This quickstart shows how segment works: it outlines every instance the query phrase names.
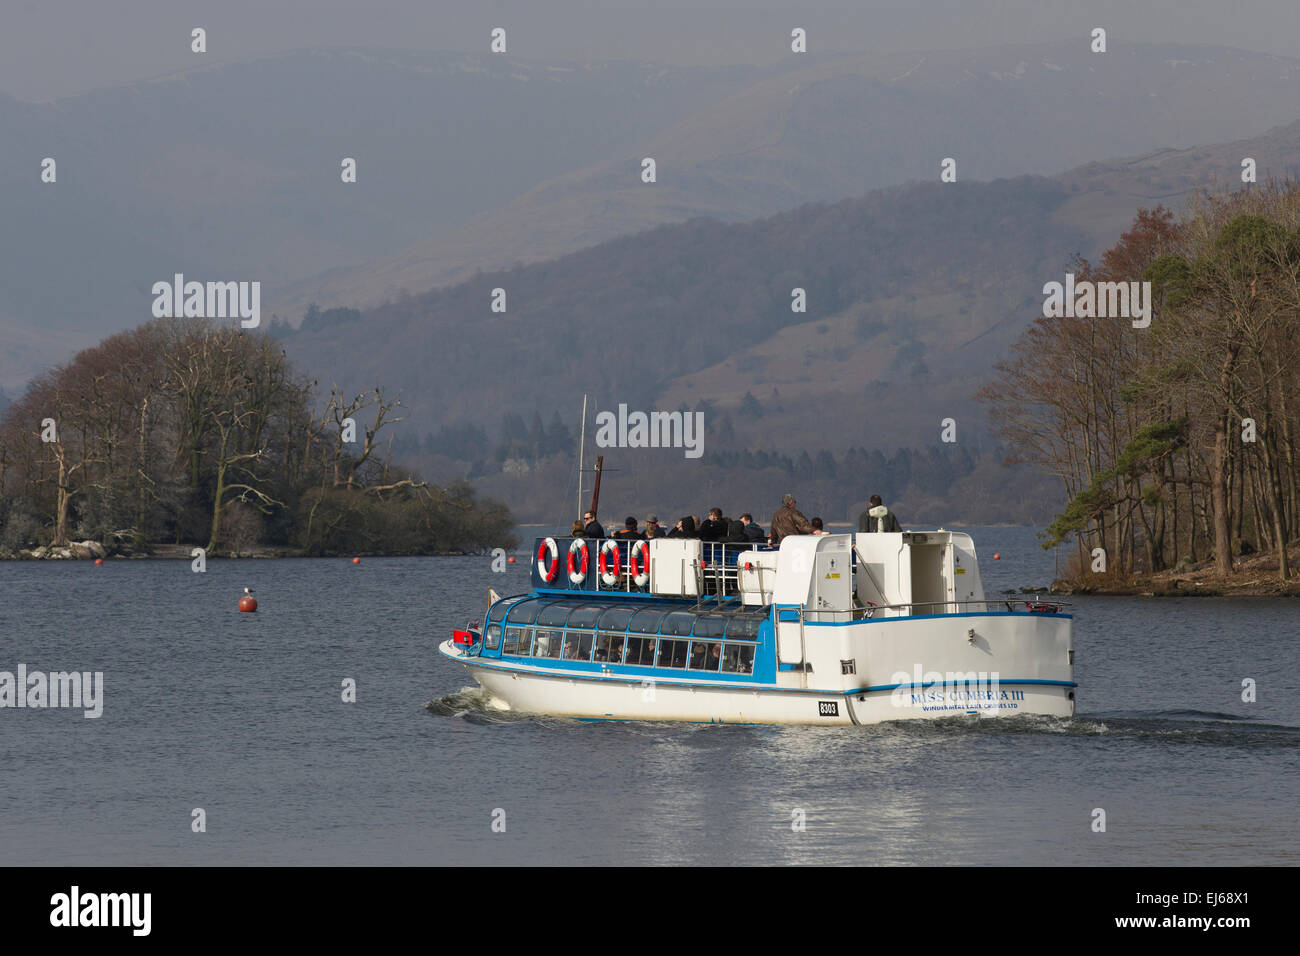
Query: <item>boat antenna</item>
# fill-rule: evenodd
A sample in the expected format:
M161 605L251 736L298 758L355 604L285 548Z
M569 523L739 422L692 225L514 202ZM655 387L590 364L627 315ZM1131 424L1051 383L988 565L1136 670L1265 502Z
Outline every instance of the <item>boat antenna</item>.
M584 392L583 401L583 407L578 468L578 485L576 518L582 518L582 503L583 469L585 449L585 431L587 404L587 396Z
M600 490L601 478L603 470L603 456L598 456L596 461L595 480L591 505L591 512L594 518L598 513L598 502Z

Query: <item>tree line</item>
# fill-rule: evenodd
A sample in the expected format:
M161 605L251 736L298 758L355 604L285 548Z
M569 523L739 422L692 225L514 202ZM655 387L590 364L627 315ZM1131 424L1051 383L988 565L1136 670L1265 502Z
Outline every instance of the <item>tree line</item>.
M88 538L140 551L157 542L200 544L213 554L266 545L293 548L312 555L355 552L420 553L511 545L513 518L498 502L478 501L467 484L437 488L392 463L386 429L402 420L400 401L380 387L351 396L334 387L318 409L315 383L295 372L274 338L202 319L161 319L113 336L36 378L0 417L0 550L12 551L40 543L63 545L73 538Z
M1135 329L1128 318L1038 317L981 394L1018 459L1041 466L1061 482L1067 503L1045 534L1045 547L1074 538L1083 568L1095 567L1094 549L1101 548L1110 573L1154 572L1212 560L1219 576L1231 573L1235 557L1254 551L1274 552L1281 581L1291 576L1287 545L1298 533L1296 443L1300 420L1300 184L1289 181L1230 194L1198 196L1180 217L1163 208L1140 211L1131 228L1095 265L1080 259L1074 269L1078 281L1150 281L1153 302L1150 327Z

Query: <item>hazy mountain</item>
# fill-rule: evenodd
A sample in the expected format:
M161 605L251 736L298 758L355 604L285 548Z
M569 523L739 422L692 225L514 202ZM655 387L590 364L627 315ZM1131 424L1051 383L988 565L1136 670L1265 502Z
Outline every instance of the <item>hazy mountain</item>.
M701 219L621 238L544 263L483 275L457 285L359 312L326 313L297 332L281 331L290 355L314 374L360 388L376 380L404 390L414 433L435 432L444 423L466 421L493 428L504 412L560 414L574 425L584 392L606 409L625 401L632 409L711 408L710 429L724 420L737 447L817 448L853 445L884 449L923 445L938 435L940 419L953 417L966 440L980 440L983 412L970 398L1021 331L1042 309L1042 284L1062 278L1076 252L1092 256L1115 241L1141 205L1174 204L1197 186L1230 181L1242 156L1256 157L1261 169L1283 170L1300 163L1300 122L1248 141L1087 165L1052 178L1025 177L988 183L914 184L740 224ZM489 312L491 289L507 289L508 313ZM807 313L791 312L791 289L806 289ZM764 407L761 417L741 410L748 392Z
M71 349L149 318L151 284L179 272L200 279L264 281L263 309L298 318L313 299L324 306L366 304L520 262L539 261L647 227L703 215L734 222L911 180L935 181L941 157L955 157L960 181L1061 170L1095 157L1227 141L1292 119L1297 61L1219 48L1114 44L1107 54L1091 54L1083 41L974 51L875 57L791 56L774 68L685 69L630 63L538 63L505 56L373 51L305 51L186 72L40 105L0 97L0 126L7 160L0 164L0 383L12 388ZM345 155L358 159L358 183L341 184L339 162ZM40 160L48 155L58 162L58 184L40 182ZM640 160L657 159L658 183L640 183Z
M774 71L682 69L631 63L537 64L504 57L371 51L308 51L181 73L45 104L22 103L0 94L0 136L6 159L0 166L0 330L0 384L17 385L50 361L66 358L64 342L53 340L34 364L16 351L17 327L68 332L81 346L150 317L151 285L179 271L199 280L260 280L270 286L339 266L354 265L444 233L557 175L619 153ZM57 162L57 183L41 182L41 160L49 156ZM341 183L342 158L357 159L357 183Z
M295 284L273 296L281 313L297 318L308 304L370 305L403 289L413 293L485 270L549 259L605 239L700 215L738 222L814 201L830 201L909 181L938 181L940 160L954 157L959 181L986 180L1029 173L1056 173L1095 158L1234 140L1295 119L1300 62L1223 48L1158 45L1113 46L1107 54L1092 54L1085 41L964 51L798 61L801 66L758 79L741 92L695 113L632 150L554 177L444 236L429 238L393 256ZM640 162L646 155L657 160L658 182L649 186L640 181Z

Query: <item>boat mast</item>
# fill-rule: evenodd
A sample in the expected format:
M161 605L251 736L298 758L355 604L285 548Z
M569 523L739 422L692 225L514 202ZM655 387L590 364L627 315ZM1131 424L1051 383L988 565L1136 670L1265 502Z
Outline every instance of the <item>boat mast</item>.
M585 428L587 404L587 395L584 393L583 402L583 408L581 428L580 449L578 467L578 482L577 505L576 517L580 519L582 514L582 496L584 456L585 448Z
M603 456L598 456L597 459L595 473L596 474L591 505L591 512L595 518L597 513L599 495L600 491L601 477L603 469Z

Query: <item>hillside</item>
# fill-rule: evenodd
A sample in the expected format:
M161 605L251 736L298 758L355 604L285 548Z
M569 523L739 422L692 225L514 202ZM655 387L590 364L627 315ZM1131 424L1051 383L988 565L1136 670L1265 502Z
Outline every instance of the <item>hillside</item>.
M1061 171L1090 158L1229 141L1292 119L1297 61L1221 48L1115 44L1103 58L1076 42L976 50L863 57L791 56L774 66L685 69L645 63L537 62L515 57L371 50L308 50L192 70L48 103L21 103L0 94L0 122L8 157L0 166L0 385L12 389L74 349L150 318L151 284L180 271L194 279L263 281L263 311L299 320L309 303L366 306L514 264L547 260L624 234L704 215L733 223L910 181L934 181L940 157L955 156L962 181ZM648 188L638 178L640 159L649 154L659 162L659 182ZM58 184L41 183L38 163L46 155L58 160ZM358 183L338 181L343 156L358 159Z
M942 157L957 158L959 181L985 181L1022 174L1057 174L1086 160L1235 140L1295 119L1300 62L1224 48L1120 43L1101 56L1079 43L1048 43L975 50L827 58L791 57L784 73L759 78L744 90L700 109L630 150L567 170L443 236L428 238L399 252L274 291L277 311L298 320L309 302L355 306L468 278L476 271L547 260L606 239L701 215L731 221L753 219L810 202L831 201L910 181L934 181ZM659 181L650 188L639 181L640 160L655 157Z
M493 442L503 413L560 417L576 435L582 394L592 395L597 409L706 409L706 450L773 449L783 454L860 446L873 450L934 447L943 418L957 421L958 441L977 454L988 449L982 410L971 398L1024 327L1042 310L1042 285L1069 270L1073 255L1113 242L1140 206L1180 202L1198 185L1231 182L1242 156L1255 156L1264 177L1300 163L1300 122L1243 142L1095 163L1054 177L894 187L830 205L817 204L744 224L697 220L607 242L551 262L480 275L466 282L368 310L327 312L296 332L283 327L278 334L303 366L361 387L382 369L410 407L408 435L422 436L456 424L481 426ZM650 486L693 472L674 453L618 452L625 465L646 464ZM440 477L469 469L474 453L431 450L413 461ZM516 501L523 483L488 472L479 476L494 493ZM493 315L487 306L494 287L507 289L509 312ZM807 313L790 311L790 289L807 289ZM547 486L576 483L569 469L547 474Z

